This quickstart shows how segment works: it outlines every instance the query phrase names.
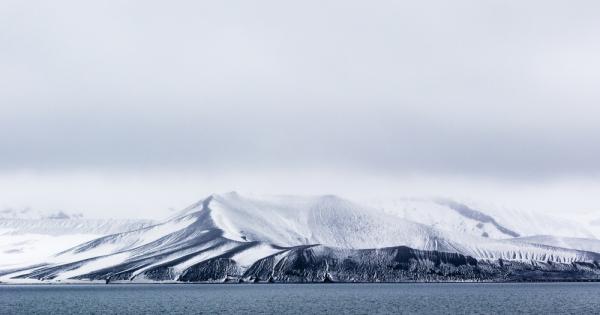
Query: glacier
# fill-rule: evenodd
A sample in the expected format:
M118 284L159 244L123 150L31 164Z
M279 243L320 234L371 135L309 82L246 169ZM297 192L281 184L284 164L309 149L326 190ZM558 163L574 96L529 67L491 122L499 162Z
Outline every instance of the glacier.
M233 192L212 195L181 211L164 222L95 238L36 261L0 271L0 281L10 283L91 281L96 282L313 282L342 281L346 282L451 281L600 280L600 254L593 245L583 247L567 246L567 242L546 241L522 236L518 226L511 226L489 214L446 200L409 200L409 207L386 207L368 206L332 195L248 197ZM435 209L419 214L414 209ZM434 222L436 212L441 219ZM428 207L417 207L424 202ZM592 238L586 244L595 244Z

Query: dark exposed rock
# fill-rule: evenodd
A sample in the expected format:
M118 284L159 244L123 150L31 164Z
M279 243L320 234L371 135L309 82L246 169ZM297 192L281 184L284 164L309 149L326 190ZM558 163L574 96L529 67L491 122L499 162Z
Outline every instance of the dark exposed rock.
M258 261L243 274L244 278L266 276L271 280L276 278L278 282L325 282L329 281L350 282L455 281L542 281L577 280L600 280L600 268L592 263L562 264L558 263L550 264L543 262L507 261L478 261L471 257L453 253L415 250L407 247L398 247L379 249L349 250L330 248L319 246L304 246L291 249L287 252L267 257Z
M332 278L330 274L328 272L327 274L326 272L325 277L323 281L325 283L331 283L335 282Z
M194 265L185 270L177 280L187 282L212 281L217 281L221 279L227 279L227 276L232 275L241 275L241 270L233 260L228 258L214 258Z
M435 251L418 250L403 246L377 249L349 249L333 248L317 245L308 245L282 249L277 253L259 260L247 268L242 268L232 258L236 251L226 252L219 256L192 265L183 271L178 277L173 268L177 264L192 258L210 248L193 252L178 259L160 263L157 257L135 260L78 277L77 279L113 281L134 280L134 273L143 267L142 278L153 280L176 280L186 282L259 282L265 278L269 283L278 282L423 282L460 281L600 281L600 266L599 261L564 263L544 261L506 260L479 260L460 254ZM65 265L42 267L18 277L46 280L52 279L62 272L78 268L84 261ZM257 244L243 243L245 249Z

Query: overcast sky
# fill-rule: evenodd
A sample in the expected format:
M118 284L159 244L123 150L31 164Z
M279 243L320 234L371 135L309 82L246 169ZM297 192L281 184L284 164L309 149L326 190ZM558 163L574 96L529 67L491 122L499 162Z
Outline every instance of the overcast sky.
M353 196L362 191L385 191L390 195L422 192L502 199L505 203L556 211L600 211L600 152L600 1L132 1L4 1L0 5L0 207L36 207L88 212L93 215L138 215L142 210L154 215L170 207L179 208L210 192L237 189L245 192L334 193Z

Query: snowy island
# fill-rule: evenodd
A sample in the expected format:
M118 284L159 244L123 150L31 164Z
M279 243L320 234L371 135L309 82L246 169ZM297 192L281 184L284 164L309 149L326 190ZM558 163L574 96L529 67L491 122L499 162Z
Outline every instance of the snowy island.
M460 203L444 199L422 200L407 200L385 207L365 206L331 195L310 197L282 196L261 198L245 197L233 192L207 197L160 224L134 224L134 229L95 238L39 260L9 265L0 263L0 282L5 283L60 283L89 282L95 283L186 282L234 282L245 283L268 282L367 282L528 281L600 281L600 242L590 230L569 228L571 222L556 222L544 217L541 225L512 223L497 213L479 211ZM560 231L560 226L573 232L568 235L552 236L549 230Z

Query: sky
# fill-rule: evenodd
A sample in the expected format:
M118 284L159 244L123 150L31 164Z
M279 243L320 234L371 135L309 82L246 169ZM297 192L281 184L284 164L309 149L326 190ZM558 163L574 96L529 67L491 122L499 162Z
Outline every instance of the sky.
M479 199L560 214L600 212L600 11L599 1L225 1L4 1L0 2L0 208L30 208L81 212L94 217L158 217L194 202L211 193L235 190L245 193L336 194L356 199L379 196L389 198L419 194Z

